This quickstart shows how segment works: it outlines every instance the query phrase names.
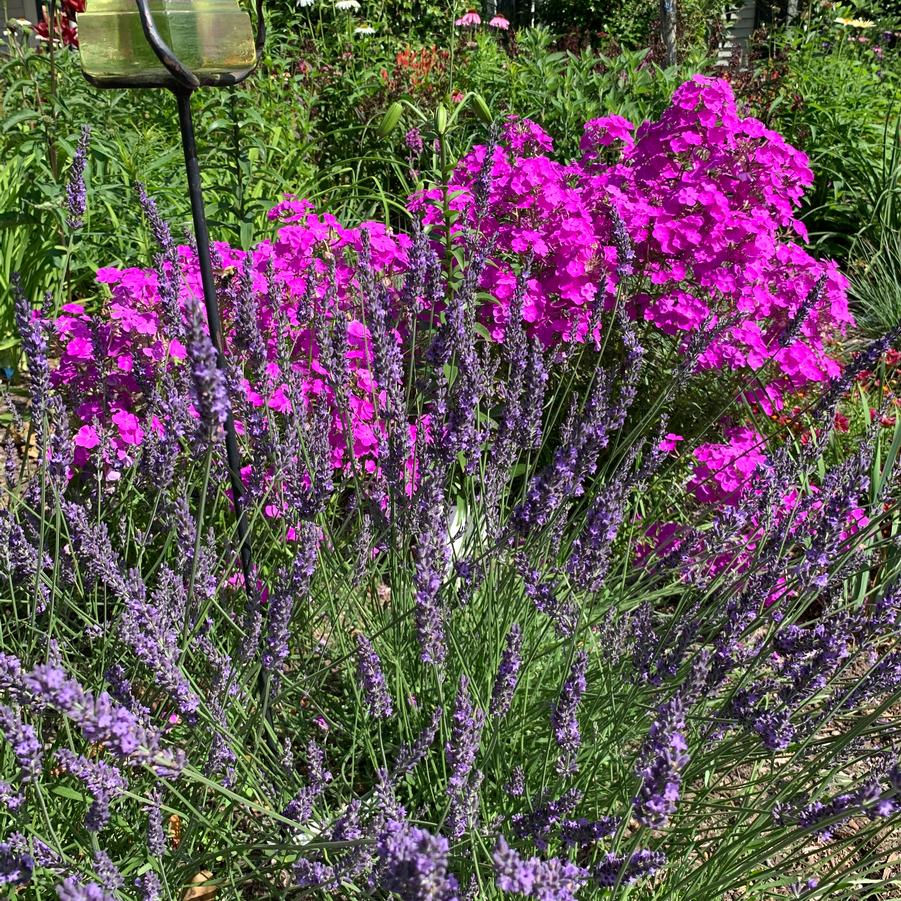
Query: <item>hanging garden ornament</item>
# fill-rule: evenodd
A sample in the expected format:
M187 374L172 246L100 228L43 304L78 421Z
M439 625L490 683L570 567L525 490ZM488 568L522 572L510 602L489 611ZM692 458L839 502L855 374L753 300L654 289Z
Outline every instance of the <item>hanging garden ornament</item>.
M247 77L257 65L257 51L249 14L239 7L237 0L148 0L92 0L90 8L77 16L82 68L87 79L98 87L154 87L189 88L235 84Z

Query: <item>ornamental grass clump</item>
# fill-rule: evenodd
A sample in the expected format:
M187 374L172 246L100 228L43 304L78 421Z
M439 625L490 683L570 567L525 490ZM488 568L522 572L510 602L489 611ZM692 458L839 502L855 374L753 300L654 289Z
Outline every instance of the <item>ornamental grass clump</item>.
M446 193L428 190L409 201L422 222L406 236L373 222L352 228L292 197L273 210L274 237L244 253L221 243L213 248L226 334L226 370L217 369L204 328L195 248L174 245L150 198L141 201L161 245L154 267L99 271L106 295L98 308L70 302L54 317L17 300L32 403L12 389L0 529L4 538L0 729L4 739L0 879L27 897L162 899L214 886L219 897L534 898L700 899L857 896L898 885L886 862L898 841L899 588L897 459L901 430L864 429L851 453L843 453L831 430L859 372L878 368L897 331L846 360L835 342L850 324L842 275L797 244L804 231L793 215L810 175L803 156L755 121L738 117L727 84L699 77L682 86L659 121L638 126L613 118L588 123L582 158L562 165L538 124L518 119L460 161ZM252 567L245 572L223 452L223 422L231 415L240 438ZM769 413L799 403L803 432L782 427Z

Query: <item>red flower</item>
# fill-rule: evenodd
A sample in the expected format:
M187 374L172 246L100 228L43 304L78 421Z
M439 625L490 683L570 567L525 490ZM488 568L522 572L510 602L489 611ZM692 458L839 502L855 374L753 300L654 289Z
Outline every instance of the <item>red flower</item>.
M53 40L69 47L78 47L77 27L75 20L75 14L85 11L85 0L63 0L62 11L57 13L51 37L49 25L49 15L45 6L43 20L35 25L34 31L37 36L46 41Z

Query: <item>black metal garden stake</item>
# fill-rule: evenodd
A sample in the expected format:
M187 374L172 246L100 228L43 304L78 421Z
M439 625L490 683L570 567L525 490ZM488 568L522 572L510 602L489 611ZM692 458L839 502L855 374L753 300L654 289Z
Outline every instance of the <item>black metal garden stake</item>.
M239 9L236 0L156 0L164 30L175 36L183 46L174 49L165 41L146 0L93 0L88 11L79 15L78 22L83 72L88 81L101 88L167 88L175 94L209 332L220 370L226 371L223 335L211 261L209 232L206 220L191 106L192 93L200 87L225 87L235 85L247 78L258 65L265 39L263 0L256 0L256 35L251 30L250 17ZM245 588L251 598L255 597L252 553L241 479L241 462L234 421L230 410L225 423L225 451L231 486ZM188 54L196 61L194 69L175 50Z

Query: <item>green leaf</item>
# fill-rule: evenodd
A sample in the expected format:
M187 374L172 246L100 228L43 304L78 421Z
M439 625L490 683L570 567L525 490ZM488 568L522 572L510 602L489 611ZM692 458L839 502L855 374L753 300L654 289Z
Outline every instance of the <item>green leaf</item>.
M66 786L57 785L51 789L51 793L67 799L79 801L86 801L86 796L85 794L72 789Z
M22 110L4 118L2 127L4 132L10 131L21 123L41 119L40 114L34 110Z

